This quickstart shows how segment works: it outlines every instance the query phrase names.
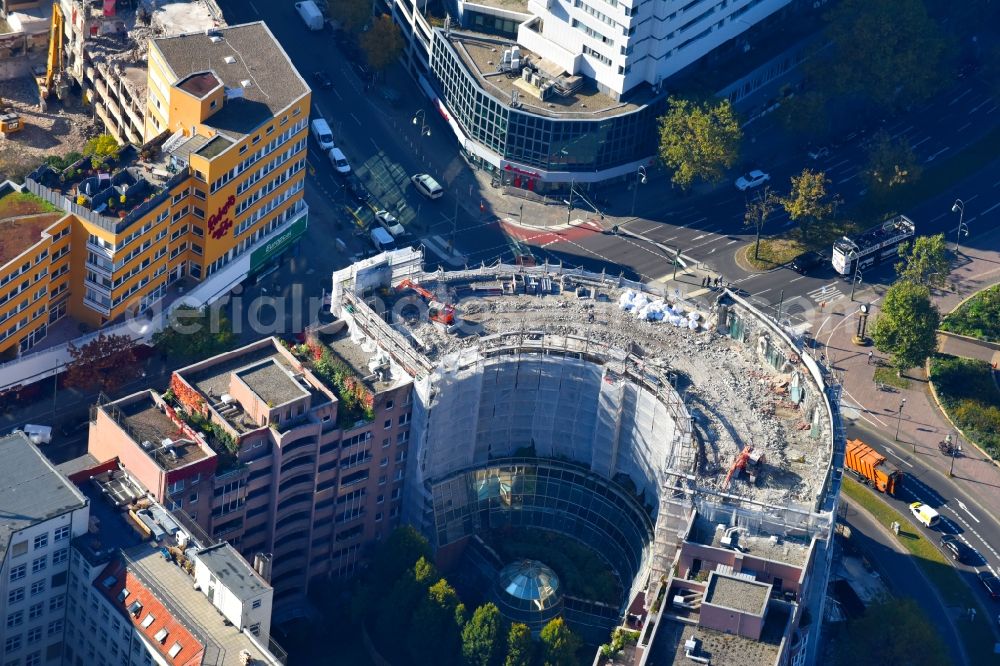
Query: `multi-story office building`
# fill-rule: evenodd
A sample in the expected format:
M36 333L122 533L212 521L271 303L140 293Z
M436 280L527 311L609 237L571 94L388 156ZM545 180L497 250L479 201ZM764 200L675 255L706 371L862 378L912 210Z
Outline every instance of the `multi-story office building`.
M65 619L66 643L64 665L77 666L100 664L111 666L187 665L226 666L248 663L273 665L282 664L285 654L269 637L273 589L226 543L208 545L161 505L151 500L139 484L114 462L78 471L73 477L91 501L91 529L73 542ZM240 661L246 655L251 661Z
M791 0L492 0L473 4L458 0L448 8L452 18L442 27L433 27L420 0L393 0L390 11L408 40L407 63L449 124L466 156L483 168L503 174L503 182L528 189L544 189L555 184L594 183L632 174L654 157L657 140L656 118L665 111L666 88L663 82L789 4Z
M34 444L21 431L0 438L0 526L0 558L0 662L6 666L37 666L61 663L64 646L64 620L71 539L87 533L89 512L87 498L48 462Z
M99 167L85 159L59 172L46 165L28 176L26 188L68 213L33 219L30 233L15 234L18 244L4 247L0 259L0 352L9 356L25 352L46 336L48 326L67 314L94 329L148 308L165 296L170 284L185 277L201 288L203 300L211 300L288 248L306 230L308 210L303 198L310 91L264 22L150 40L145 75L149 92L143 120L155 139L139 149L128 147Z
M168 394L145 391L96 407L89 442L89 452L102 462L115 459L160 502L187 516L214 540L227 540L260 569L275 587L275 612L280 618L299 611L311 577L325 573L348 574L363 555L361 548L383 537L398 522L409 432L411 379L403 373L394 375L383 358L355 344L345 330L340 330L293 352L271 337L174 372Z

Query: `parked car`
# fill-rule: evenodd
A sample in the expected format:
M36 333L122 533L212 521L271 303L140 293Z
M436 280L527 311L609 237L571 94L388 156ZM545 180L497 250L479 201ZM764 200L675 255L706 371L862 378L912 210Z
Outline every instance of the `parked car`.
M994 600L1000 600L1000 580L990 572L986 571L981 571L977 574L981 583L986 590L988 595Z
M387 230L395 239L405 235L405 228L399 222L395 215L384 209L375 212L375 216L381 226Z
M361 181L355 177L350 177L347 182L346 189L349 195L358 203L365 204L372 200L373 196L367 189Z
M748 173L738 178L735 183L738 190L744 191L758 187L766 182L770 181L770 175L760 170L753 170Z
M970 548L963 543L954 535L943 535L940 540L941 545L953 560L964 563L971 563L974 559Z
M328 156L331 163L339 175L345 175L351 173L351 167L344 154L339 148L335 147L330 149Z
M822 253L814 251L809 251L796 256L791 262L790 267L797 272L803 275L825 263L827 259Z
M430 199L437 199L443 196L443 189L439 183L432 177L429 174L421 173L411 176L411 181L417 191L424 196Z
M323 71L316 71L311 75L317 87L325 90L333 88L332 82L327 74Z

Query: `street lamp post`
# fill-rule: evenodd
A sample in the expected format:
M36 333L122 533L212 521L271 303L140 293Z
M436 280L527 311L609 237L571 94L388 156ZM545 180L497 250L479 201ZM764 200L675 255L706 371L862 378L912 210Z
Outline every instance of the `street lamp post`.
M412 123L415 125L420 125L420 136L430 136L431 130L425 121L426 121L426 114L425 109L419 109L412 118Z
M968 236L969 230L967 225L964 221L964 201L960 199L956 199L951 209L952 213L959 213L960 217L958 226L956 232L956 238L954 251L957 257L959 253L959 247L960 239L963 235Z
M895 441L899 441L899 435L901 423L901 416L906 402L906 398L902 398L901 403L898 410L897 417L897 426L894 439ZM915 451L915 441L914 443L914 453Z
M631 212L631 216L634 217L635 213L637 194L640 184L646 184L647 180L647 174L645 166L639 166L637 172L637 177L633 187L633 198Z
M855 300L856 287L861 282L863 275L860 270L860 261L856 251L852 250L847 257L855 262L854 273L852 279L852 289L850 298L852 302Z

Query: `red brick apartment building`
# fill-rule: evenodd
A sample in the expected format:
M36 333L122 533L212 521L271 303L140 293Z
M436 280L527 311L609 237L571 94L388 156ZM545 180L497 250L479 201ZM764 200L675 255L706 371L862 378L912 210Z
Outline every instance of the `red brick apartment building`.
M296 615L312 578L322 574L346 575L358 564L365 547L384 537L399 521L403 479L409 432L412 381L403 372L393 373L386 360L360 347L343 328L317 342L290 349L272 337L174 371L167 393L146 390L114 401L101 401L93 411L88 451L101 462L115 459L159 501L214 539L228 541L275 587L275 619ZM321 352L337 373L314 368Z

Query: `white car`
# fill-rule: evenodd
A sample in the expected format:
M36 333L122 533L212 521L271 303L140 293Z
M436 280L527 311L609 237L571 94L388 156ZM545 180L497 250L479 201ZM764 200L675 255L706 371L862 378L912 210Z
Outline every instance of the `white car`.
M399 238L405 234L405 230L398 220L393 214L386 210L377 210L375 215L380 225L384 228L395 238Z
M745 191L749 189L753 189L770 180L770 175L760 170L753 170L737 179L735 183L736 187L741 191Z
M351 168L343 152L338 147L334 147L329 150L328 156L331 162L338 174L345 175L351 173Z

